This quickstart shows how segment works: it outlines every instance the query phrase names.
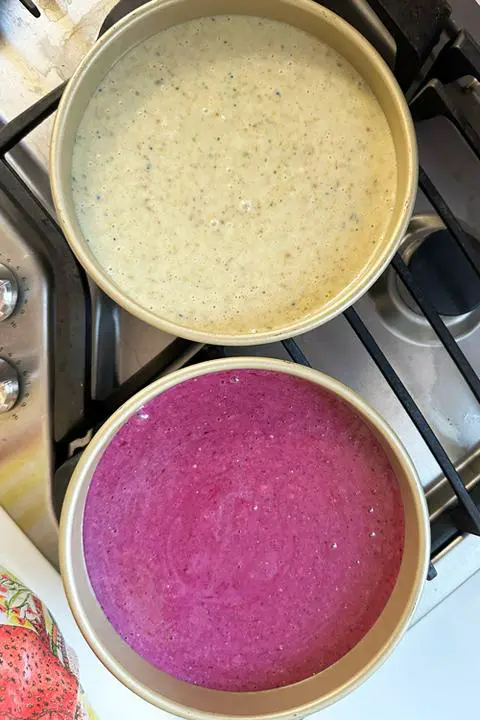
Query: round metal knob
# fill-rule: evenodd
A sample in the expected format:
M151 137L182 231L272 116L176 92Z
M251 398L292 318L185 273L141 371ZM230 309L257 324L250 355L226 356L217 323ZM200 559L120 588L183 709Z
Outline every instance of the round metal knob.
M16 306L18 297L18 287L16 279L14 275L9 268L2 264L0 264L0 322L7 319L13 312Z
M20 391L20 386L17 372L13 366L4 359L0 358L0 414L7 412L13 408L18 399Z

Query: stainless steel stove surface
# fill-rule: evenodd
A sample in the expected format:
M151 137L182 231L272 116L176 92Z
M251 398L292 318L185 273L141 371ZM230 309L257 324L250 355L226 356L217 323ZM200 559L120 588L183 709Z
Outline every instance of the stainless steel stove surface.
M99 401L163 350L166 369L185 361L199 350L199 345L173 343L175 339L140 322L119 309L94 286L87 289L54 223L48 180L49 117L6 157L41 202L36 209L18 181L20 198L12 198L5 164L0 162L0 356L11 365L0 364L0 382L6 375L20 384L19 399L12 409L0 414L0 502L48 558L56 563L57 523L52 501L54 469L53 442L68 436L82 419L89 393ZM411 393L431 427L469 487L475 485L480 475L480 408L446 350L391 267L380 280L354 307ZM15 0L9 0L0 6L0 74L0 113L6 123L69 77L82 56L93 43L106 16L115 3L110 0L85 0L81 3L36 2L43 14L36 20ZM424 441L364 347L343 316L296 340L313 366L341 380L372 404L397 432L410 453L426 489L433 518L455 501L454 493ZM480 236L479 161L459 134L444 119L422 121L417 128L421 162L476 245ZM419 611L420 617L480 567L480 539L461 535L438 558L439 577L430 583ZM480 373L480 306L469 296L472 309L444 319L476 373ZM426 198L419 192L414 218L400 251L406 262L434 230L441 231L444 225ZM351 1L350 12L356 13L389 62L394 63L396 45L365 3ZM289 358L283 344L226 350L228 354L255 354ZM18 289L17 303L10 291L8 269L14 273ZM15 305L13 313L2 321L2 308L10 302ZM93 360L91 373L84 361L89 341ZM92 338L87 338L88 312L92 311ZM456 562L452 562L450 548L455 546ZM52 312L58 321L52 325Z
M19 183L16 188L22 199L10 197L11 179L3 162L0 166L0 263L14 272L19 291L13 314L0 324L0 356L11 363L8 371L20 385L20 398L13 409L0 415L0 502L49 559L57 564L58 526L52 499L52 485L54 474L53 441L65 436L81 418L85 409L84 396L90 389L97 398L105 397L117 382L121 382L173 340L169 335L153 330L113 305L109 299L91 286L91 306L71 255L63 248L65 241L49 217L53 215L48 176L48 155L52 118L48 119L37 128L8 156L8 160L40 200L43 211L31 202ZM74 5L55 2L37 3L42 12L36 20L15 0L0 5L0 71L3 81L0 85L0 115L4 125L71 75L77 64L93 43L104 19L114 4L111 0L94 0ZM92 315L91 353L94 358L92 377L87 376L86 353L86 317L90 311Z

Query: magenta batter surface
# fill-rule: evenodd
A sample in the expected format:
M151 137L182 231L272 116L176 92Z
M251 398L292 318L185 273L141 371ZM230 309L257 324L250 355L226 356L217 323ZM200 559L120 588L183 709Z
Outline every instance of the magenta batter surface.
M182 383L149 402L119 430L100 461L88 492L83 529L87 568L94 591L109 620L126 642L155 666L179 678L210 688L240 691L274 688L304 679L337 661L362 638L380 615L392 591L400 568L404 541L404 514L398 483L384 453L367 427L346 405L315 385L287 374L267 371L242 370L210 374Z

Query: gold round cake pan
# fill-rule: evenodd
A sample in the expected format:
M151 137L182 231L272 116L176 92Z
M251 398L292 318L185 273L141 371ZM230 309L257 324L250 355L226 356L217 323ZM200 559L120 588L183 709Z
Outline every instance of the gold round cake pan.
M124 684L138 695L159 708L184 718L198 720L236 718L244 720L303 717L338 700L362 683L380 667L405 632L419 599L426 577L429 559L429 523L424 494L409 456L393 431L373 409L349 388L325 374L296 364L267 358L239 357L205 362L170 374L142 390L111 416L90 442L75 470L63 506L60 528L60 559L62 576L68 600L77 623L89 645L106 667ZM95 596L88 577L84 556L82 538L84 509L90 482L100 459L111 440L122 425L144 405L158 395L191 378L221 370L258 369L290 374L315 384L341 399L367 424L384 449L399 482L405 515L405 546L399 574L391 596L377 621L357 645L332 666L301 682L276 689L254 692L228 692L206 689L175 678L154 667L128 646L111 626Z
M52 138L50 168L53 198L59 222L74 253L89 275L114 301L144 321L173 335L201 342L225 345L250 345L272 342L306 332L334 318L362 296L385 269L399 245L409 222L416 194L418 173L416 139L407 103L391 71L377 52L363 36L338 16L310 0L183 0L154 0L134 11L110 29L94 46L81 63L68 84L57 112ZM171 26L201 17L226 14L258 16L287 23L313 35L337 51L351 63L372 89L388 121L395 147L397 166L397 189L394 207L386 232L378 241L366 266L356 279L327 301L323 300L315 310L271 330L226 334L198 330L161 315L141 305L109 277L88 246L75 213L71 183L73 149L77 130L86 108L96 89L115 62L133 46Z

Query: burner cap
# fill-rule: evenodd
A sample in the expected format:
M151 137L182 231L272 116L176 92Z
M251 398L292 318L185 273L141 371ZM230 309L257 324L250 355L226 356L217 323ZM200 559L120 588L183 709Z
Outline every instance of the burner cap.
M461 340L480 327L480 279L439 217L434 213L413 215L398 253L408 266L426 298L443 317L445 324L456 341ZM401 339L419 346L442 347L442 343L393 267L389 267L369 291L380 319L390 332ZM480 240L473 229L463 226L471 252L480 267Z
M409 268L414 277L423 289L427 298L440 315L453 316L466 314L480 305L480 277L473 268L460 247L447 229L432 232L414 253L410 259ZM480 269L480 243L473 237L466 232L466 237L472 254Z

